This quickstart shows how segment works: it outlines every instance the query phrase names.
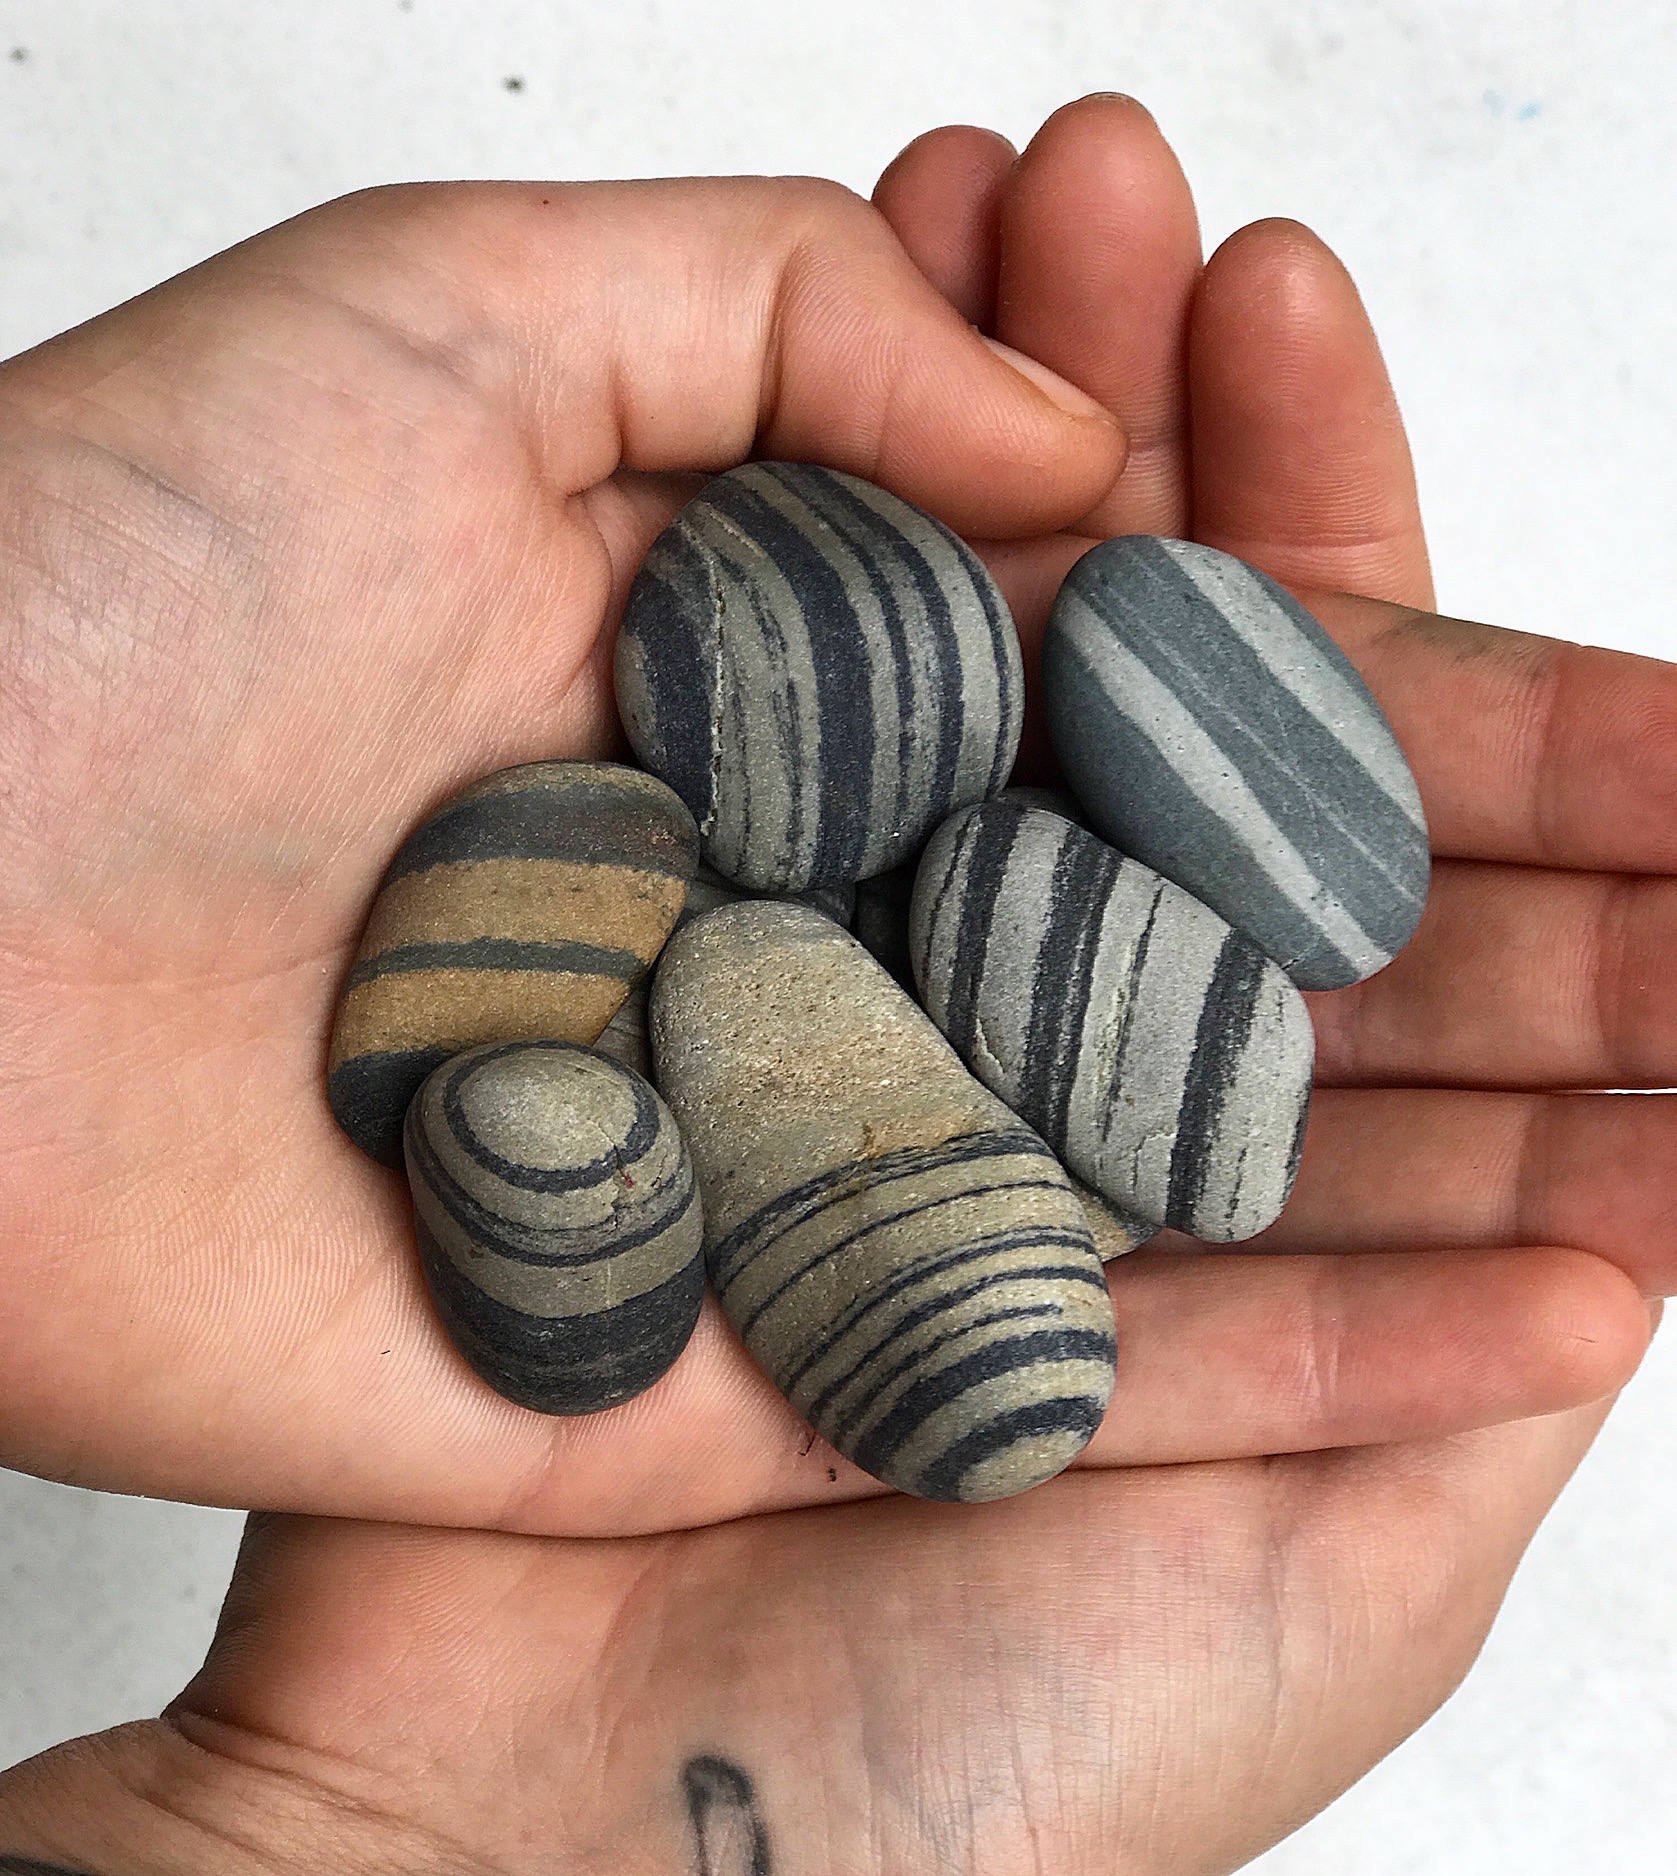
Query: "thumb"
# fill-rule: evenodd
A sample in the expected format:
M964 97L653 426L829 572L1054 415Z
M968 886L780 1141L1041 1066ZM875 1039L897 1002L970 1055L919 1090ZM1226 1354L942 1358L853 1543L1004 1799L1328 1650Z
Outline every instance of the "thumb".
M841 186L808 179L724 178L590 184L437 184L385 188L342 199L279 227L5 367L0 389L76 410L133 460L136 430L150 455L186 451L202 462L206 438L229 419L228 379L253 357L318 384L325 315L379 334L476 391L491 410L521 426L547 485L569 496L617 471L720 470L753 454L823 462L882 483L969 534L1001 537L1051 530L1083 514L1119 474L1125 444L1105 410L1044 368L984 339L921 276L878 211Z

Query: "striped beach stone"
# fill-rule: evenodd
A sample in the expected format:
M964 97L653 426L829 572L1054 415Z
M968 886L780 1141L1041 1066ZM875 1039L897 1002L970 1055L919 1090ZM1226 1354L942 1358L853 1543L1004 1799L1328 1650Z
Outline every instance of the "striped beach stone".
M909 945L910 910L919 858L918 852L909 862L857 884L850 924L851 932L910 994L917 994ZM992 799L1039 807L1082 824L1082 811L1071 796L1059 790L1010 785Z
M1198 897L1258 943L1304 989L1350 985L1385 966L1411 937L1421 916L1429 881L1428 833L1414 779L1381 710L1350 663L1313 617L1273 580L1225 553L1182 541L1130 535L1106 541L1077 562L1058 593L1043 646L1042 684L1051 737L1063 770L1096 832Z
M670 942L653 985L652 1036L661 1085L688 1141L705 1206L707 1266L717 1295L748 1349L808 1423L857 1464L888 1484L931 1499L980 1500L1018 1492L1064 1469L1094 1433L1110 1396L1116 1355L1110 1302L1081 1206L1048 1148L967 1073L923 1013L849 934L805 907L753 902L721 908L687 926Z
M1314 1033L1301 996L1282 971L1249 940L1181 889L1056 815L995 801L960 813L940 828L923 855L911 914L911 949L926 1009L976 1075L1059 1152L1068 1169L1128 1216L1218 1243L1246 1238L1271 1223L1288 1197L1297 1168L1311 1089Z
M564 1042L536 1041L469 1049L431 1073L407 1112L405 1152L422 1264L438 1313L460 1351L489 1386L522 1406L552 1414L583 1414L609 1408L645 1390L675 1362L693 1332L703 1295L702 1216L690 1161L672 1114L648 1084L599 1052Z
M727 878L770 893L853 883L906 860L947 812L999 790L1010 770L1022 726L1023 679L1018 639L1005 603L983 564L948 528L900 499L849 475L809 465L755 462L712 479L655 541L632 586L617 647L616 684L620 715L641 762L672 785L695 815L708 861Z
M856 903L856 890L849 887L818 887L799 894L773 895L753 893L726 880L702 862L689 883L687 900L676 928L721 905L754 898L784 898L785 902L806 904L841 925L849 926ZM652 979L649 971L631 989L593 1046L656 1083L648 1036L648 1008ZM906 904L903 923L906 956Z
M697 855L697 832L681 800L655 778L619 764L554 762L524 765L491 774L454 797L411 834L384 877L338 1007L329 1060L328 1093L333 1113L350 1138L378 1161L400 1167L403 1114L426 1074L449 1057L477 1043L544 1037L591 1043L658 952L681 911Z

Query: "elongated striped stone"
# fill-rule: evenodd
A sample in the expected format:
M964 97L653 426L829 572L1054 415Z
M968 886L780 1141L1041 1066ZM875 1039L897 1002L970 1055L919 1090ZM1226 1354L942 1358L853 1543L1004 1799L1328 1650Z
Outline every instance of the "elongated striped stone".
M650 973L636 982L593 1046L656 1083L648 1035L648 1009L652 979ZM749 898L782 896L752 893L722 878L711 868L701 863L689 884L687 900L676 929L715 907ZM813 888L801 894L783 895L788 902L806 904L842 925L849 925L856 903L856 891L848 887ZM902 920L906 958L906 901Z
M466 1051L431 1073L407 1113L404 1146L423 1268L439 1314L464 1357L490 1386L522 1406L553 1414L585 1414L623 1402L652 1385L681 1354L696 1322L703 1294L702 1213L688 1156L674 1119L651 1087L617 1063L574 1044L550 1041L485 1046Z
M756 462L713 479L653 544L631 590L617 648L616 681L619 710L638 756L684 798L700 827L706 859L728 878L771 893L854 883L905 860L947 812L999 790L1011 767L1022 724L1022 669L1016 633L998 588L972 550L933 517L854 477L810 465Z
M919 857L917 852L912 860L857 885L849 925L853 934L910 994L917 994L909 945L910 910ZM993 798L1041 808L1081 823L1081 811L1073 798L1059 790L1010 785Z
M329 1058L328 1095L335 1117L354 1143L383 1163L401 1166L403 1112L426 1075L448 1057L477 1043L545 1037L592 1043L659 950L681 911L697 856L697 833L681 801L657 779L618 764L538 763L503 770L470 786L424 822L401 848L379 888L356 961L341 995Z
M927 844L911 910L911 947L926 1009L976 1075L1053 1146L1069 1169L1126 1214L1218 1243L1252 1236L1280 1213L1296 1173L1311 1089L1314 1034L1300 993L1254 944L1181 889L1054 814L995 801L953 816Z
M1429 881L1428 834L1414 779L1378 705L1344 655L1302 605L1262 573L1214 549L1178 541L1131 535L1104 542L1077 561L1056 599L1043 647L1042 680L1050 731L1063 771L1098 833L1189 891L1253 939L1304 989L1344 987L1384 967L1411 937L1421 916Z
M874 1477L927 1498L973 1500L1014 1494L1064 1469L1095 1431L1111 1392L1115 1354L1111 1305L1081 1206L1047 1147L964 1070L923 1013L850 936L808 908L744 902L702 916L671 940L654 981L650 1024L660 1083L689 1143L705 1206L707 1263L717 1295L751 1353L810 1424Z

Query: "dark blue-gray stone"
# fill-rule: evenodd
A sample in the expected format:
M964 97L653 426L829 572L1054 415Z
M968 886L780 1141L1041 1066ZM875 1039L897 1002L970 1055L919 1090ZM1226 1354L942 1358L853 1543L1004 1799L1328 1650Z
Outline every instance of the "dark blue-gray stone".
M1249 1237L1273 1221L1291 1190L1311 1091L1314 1033L1299 990L1253 943L1179 888L1057 815L996 800L954 815L929 842L916 879L910 945L925 1007L970 1069L1056 1150L1070 1171L1109 1201L1136 1230L1166 1226L1218 1243Z
M714 478L655 541L631 589L618 643L615 681L620 714L639 759L683 797L699 825L705 859L729 880L769 894L851 884L902 863L952 809L997 792L1010 772L1022 724L1023 678L1017 635L1000 592L979 558L944 525L899 498L849 475L809 465L755 462Z
M1378 705L1342 652L1301 604L1262 573L1215 549L1178 541L1130 535L1105 542L1076 562L1056 598L1044 644L1041 677L1050 732L1063 772L1098 834L1190 892L1251 938L1304 989L1340 988L1382 969L1413 935L1430 881L1428 835L1414 778Z
M439 1315L461 1353L489 1386L520 1405L551 1414L581 1414L611 1407L651 1387L683 1351L696 1322L703 1293L702 1214L690 1160L672 1115L646 1081L592 1049L555 1040L475 1047L430 1074L407 1113L404 1142L422 1263Z

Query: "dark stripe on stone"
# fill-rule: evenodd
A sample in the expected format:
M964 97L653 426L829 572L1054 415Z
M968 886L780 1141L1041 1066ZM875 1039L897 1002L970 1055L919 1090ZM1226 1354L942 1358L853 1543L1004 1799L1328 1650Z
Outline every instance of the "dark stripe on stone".
M1330 971L1344 984L1361 975L1361 968L1324 937L1309 910L1300 908L1271 878L1253 851L1234 834L1222 816L1189 791L1158 749L1127 717L1114 710L1103 715L1099 737L1085 743L1084 767L1100 772L1100 783L1089 791L1091 817L1100 833L1153 869L1191 890L1212 854L1223 903L1243 907L1242 927L1287 972ZM1078 651L1056 635L1050 635L1043 656L1064 661L1067 675L1057 680L1056 689L1096 689L1100 680ZM1106 812L1103 804L1119 796L1126 804L1122 817Z
M1221 613L1191 587L1161 546L1138 552L1122 584L1107 576L1090 580L1087 591L1101 614L1121 618L1120 640L1189 711L1284 830L1309 829L1309 863L1336 886L1336 895L1375 941L1395 948L1405 940L1426 889L1412 869L1418 846L1415 827L1399 805L1335 735L1275 678L1265 661L1226 624ZM1353 667L1341 657L1334 661L1346 682L1366 698L1369 715L1378 719L1377 707ZM1311 775L1331 776L1331 787L1313 786ZM1322 636L1308 618L1303 628L1314 642ZM1297 621L1301 610L1289 600L1282 608ZM1127 594L1120 607L1114 589ZM1382 915L1393 922L1378 930Z
M1115 1337L1092 1330L1049 1329L1014 1337L1000 1337L910 1387L849 1455L865 1470L877 1474L932 1414L992 1379L1043 1363L1084 1360L1112 1363L1115 1359ZM924 1479L941 1477L945 1462L940 1460L927 1470L918 1489L930 1497ZM1063 1400L1045 1404L1051 1412L1066 1404ZM960 1470L970 1469L970 1460Z
M457 1052L450 1046L435 1046L409 1051L367 1052L344 1060L328 1077L328 1099L338 1124L357 1146L380 1163L399 1169L403 1163L402 1130L405 1111L427 1076Z
M785 1391L792 1393L814 1366L818 1366L833 1346L871 1313L899 1301L922 1283L940 1280L964 1264L980 1260L1017 1246L1063 1247L1087 1252L1093 1241L1087 1232L1074 1228L1042 1225L1010 1228L912 1266L857 1301L830 1325L824 1324L821 1342L803 1361L780 1377ZM1054 1267L1077 1281L1105 1284L1086 1263L1075 1268L1068 1265ZM1033 1277L1043 1274L1042 1268L1032 1267L1021 1271L1009 1270L996 1279L1010 1281L1019 1276ZM1044 1187L1058 1190L1058 1183L1044 1182Z
M570 1227L564 1235L575 1247L565 1252L533 1248L502 1215L490 1209L453 1177L422 1130L411 1117L406 1128L406 1150L410 1176L417 1185L422 1183L481 1251L527 1266L556 1269L574 1269L605 1262L660 1237L692 1208L698 1195L689 1167L660 1194L657 1208L645 1206L646 1214L633 1230L626 1230L607 1216L592 1232ZM539 1227L530 1227L531 1236L545 1236ZM595 1183L607 1183L609 1174Z
M712 696L719 651L716 620L705 611L704 601L714 602L717 582L708 555L683 531L671 528L658 538L632 584L621 630L639 643L650 680L645 691L655 716L649 726L653 765L684 802L704 831L714 810L715 723L710 710L693 705Z
M1115 1115L1125 1077L1128 1050L1146 972L1148 957L1159 912L1167 884L1161 879L1154 886L1146 918L1132 955L1124 991L1124 1008L1105 1097L1108 1115ZM1144 1229L1150 1233L1155 1227L1148 1225Z
M463 1086L478 1073L509 1054L538 1050L580 1051L571 1043L538 1039L510 1042L488 1053L475 1054L445 1079L441 1111L451 1134L475 1163L515 1189L551 1195L596 1187L627 1164L631 1166L642 1157L659 1132L660 1121L651 1090L642 1082L634 1086L635 1116L624 1140L593 1160L569 1167L539 1168L520 1165L501 1157L478 1138L464 1115Z
M1121 865L1119 857L1097 839L1068 828L1052 876L1048 915L1039 954L1045 965L1035 975L1019 1083L1024 1117L1052 1144L1064 1146L1102 930L1101 917Z
M527 1408L551 1414L585 1413L616 1404L643 1391L671 1365L690 1339L703 1296L703 1271L699 1258L647 1293L588 1316L548 1319L529 1315L498 1302L471 1284L419 1219L416 1232L424 1269L438 1313L460 1352L480 1376L501 1394Z
M842 1449L849 1431L859 1424L893 1383L929 1362L941 1349L1003 1324L1056 1318L1061 1314L1053 1299L1002 1307L959 1323L903 1355L883 1373L871 1378L859 1391L858 1398L845 1413L831 1419L827 1436ZM871 1357L889 1351L889 1341L876 1346ZM858 1363L850 1378L854 1380L864 1364Z
M888 1351L899 1338L988 1291L1026 1280L1062 1280L1105 1289L1104 1277L1085 1263L1038 1264L996 1273L932 1297L893 1323L887 1333L851 1362L845 1374L831 1383L803 1411L811 1421L820 1420L832 1400L850 1386L867 1366ZM885 1386L925 1360L955 1337L1004 1320L1022 1320L1030 1316L1058 1316L1061 1305L1054 1299L1039 1299L952 1326L948 1333L906 1352L888 1374L867 1385L866 1402L874 1401ZM1000 1234L990 1250L1029 1247L1039 1241L1024 1233ZM835 1424L841 1433L865 1417L865 1404L845 1413ZM1067 1233L1064 1240L1086 1256L1088 1246Z
M440 810L410 836L385 874L384 884L434 866L511 859L611 866L687 880L695 860L692 830L681 825L649 788L582 780L557 787L541 786L459 800Z
M980 1426L954 1445L923 1474L919 1489L926 1498L960 1501L966 1478L972 1471L1015 1445L1043 1435L1068 1432L1079 1435L1084 1446L1093 1437L1105 1415L1107 1402L1098 1396L1070 1395L1023 1406Z
M970 920L968 941L955 946L946 1002L944 1033L959 1055L970 1061L977 1038L978 1013L996 901L1002 889L1023 817L1023 811L990 809L970 816L955 845L967 858L958 904L949 908L948 916L958 921ZM926 929L929 941L945 914L945 905L960 867L952 858L951 873L931 907ZM971 932L983 931L984 944L971 942Z
M885 571L886 555L890 555L918 589L930 628L917 631L938 667L938 696L954 698L953 705L938 714L939 770L930 799L945 802L952 791L941 775L950 718L961 714L959 668L952 658L953 638L946 601L919 555L848 487L829 476L800 474L795 465L771 466L775 478L812 508L847 544L862 568L881 613L889 655L898 716L896 762L889 825L901 827L907 815L909 774L921 731L915 708L907 633L900 606ZM871 820L884 820L883 805L876 802ZM948 756L949 772L953 776L954 756Z
M819 811L811 883L854 880L860 873L867 830L872 817L874 745L871 676L867 644L856 629L854 611L838 572L809 530L779 513L765 498L738 481L724 478L710 486L712 503L760 547L798 595L815 681L815 715L820 727ZM788 750L790 775L803 774L801 750Z
M737 1224L706 1255L719 1290L730 1280L732 1263L748 1249L753 1257L773 1239L793 1230L808 1217L841 1197L876 1192L880 1186L898 1179L993 1158L1017 1155L1053 1163L1052 1156L1036 1135L1022 1128L957 1135L933 1147L903 1147L870 1159L859 1159L830 1169L782 1193Z
M1248 1044L1266 960L1251 942L1232 930L1222 943L1199 1016L1172 1153L1165 1224L1191 1232L1210 1168L1211 1148L1218 1130L1222 1105Z
M1034 1180L1010 1180L994 1184L974 1185L916 1202L887 1215L867 1218L854 1232L825 1244L789 1275L739 1323L741 1334L749 1337L765 1313L775 1307L791 1289L832 1258L848 1252L874 1234L946 1207L1003 1191L1060 1191L1063 1183L1057 1178ZM768 1249L789 1234L781 1233L759 1245L756 1251L730 1274L730 1285ZM870 1196L874 1189L870 1181Z
M631 984L645 970L647 961L632 951L571 940L551 942L511 940L486 936L461 941L408 943L393 946L357 963L345 983L346 992L366 983L392 975L445 970L560 973L593 976Z

